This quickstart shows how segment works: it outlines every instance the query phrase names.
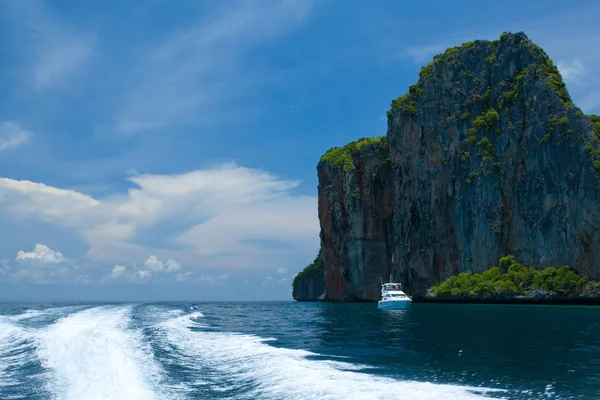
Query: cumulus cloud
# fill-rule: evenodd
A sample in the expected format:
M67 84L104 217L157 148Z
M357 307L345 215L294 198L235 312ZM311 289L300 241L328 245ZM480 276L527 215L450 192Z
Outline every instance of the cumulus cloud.
M124 274L126 270L126 268L125 266L115 265L112 270L110 274L109 273L109 278L117 278Z
M31 133L27 131L20 127L17 123L9 121L4 122L0 123L0 152L10 149L18 148L28 143L31 137Z
M54 250L43 244L36 244L33 250L29 252L21 250L18 252L13 262L3 261L3 268L0 269L0 276L2 281L16 283L34 283L38 284L59 283L85 283L90 282L90 271L82 267L66 257L60 252Z
M169 259L164 263L155 256L151 255L144 263L145 267L151 271L158 272L163 272L168 273L176 271L180 269L181 265L175 260Z
M47 246L42 244L36 244L32 252L26 252L21 250L17 253L16 260L38 260L42 263L51 263L56 264L64 262L66 259L62 253L55 251L51 249Z
M277 271L277 273L282 274L286 272L288 270L284 268L278 268Z

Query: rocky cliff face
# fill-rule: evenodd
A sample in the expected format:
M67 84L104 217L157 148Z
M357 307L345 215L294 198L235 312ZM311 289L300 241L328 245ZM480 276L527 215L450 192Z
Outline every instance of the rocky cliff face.
M592 122L573 105L558 71L544 52L523 34L503 34L499 41L474 41L449 50L421 70L419 82L410 88L409 94L395 100L389 113L388 136L393 161L395 253L394 268L412 294L421 297L435 282L462 271L480 272L490 267L501 255L512 254L525 263L543 267L567 264L594 278L600 277L600 188L594 165L598 150L598 141L594 134Z
M317 169L319 179L318 196L319 200L318 209L321 226L321 248L325 267L326 299L333 301L372 301L379 297L379 279L390 275L390 260L392 248L392 227L394 200L393 194L391 161L386 138L377 139L363 139L341 148L332 149L322 157Z
M512 254L524 263L542 267L571 265L584 275L600 279L600 131L594 134L594 123L573 105L559 72L545 53L522 33L504 34L496 41L474 41L449 49L422 69L418 83L410 87L409 93L394 100L388 114L387 141L378 139L361 140L326 152L318 166L321 243L328 300L377 300L379 277L385 278L392 274L404 284L405 290L417 298L423 297L432 285L452 275L465 271L481 272L491 267L503 255Z
M307 266L304 270L297 274L293 281L293 291L292 295L295 300L302 301L316 301L324 299L325 290L324 269L323 259L320 251L313 263Z

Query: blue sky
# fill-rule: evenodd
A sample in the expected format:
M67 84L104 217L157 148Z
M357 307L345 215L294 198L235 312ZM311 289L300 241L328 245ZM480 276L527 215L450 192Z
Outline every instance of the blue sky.
M290 299L292 277L314 258L319 246L316 192L316 164L324 150L363 137L385 135L388 104L416 81L420 67L443 49L474 39L495 39L504 31L522 31L544 48L559 66L575 103L587 113L600 113L600 24L600 2L580 1L574 6L562 1L506 1L483 4L479 1L430 2L301 0L271 1L165 1L161 0L84 2L74 0L0 1L0 299L214 300L231 299Z

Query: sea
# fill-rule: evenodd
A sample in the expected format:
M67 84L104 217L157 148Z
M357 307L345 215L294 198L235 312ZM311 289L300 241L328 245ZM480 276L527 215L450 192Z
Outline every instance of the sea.
M193 302L113 304L95 303L0 303L0 399L340 399L600 399L600 307L427 304L415 304L408 310L380 311L375 304L298 303L289 302Z

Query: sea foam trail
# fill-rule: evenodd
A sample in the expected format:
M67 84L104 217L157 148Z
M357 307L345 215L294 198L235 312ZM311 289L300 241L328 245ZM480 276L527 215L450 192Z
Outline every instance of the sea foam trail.
M37 327L50 317L50 322L58 316L68 314L70 308L34 309L28 309L19 314L7 315L0 315L0 398L15 398L30 398L27 396L42 396L46 393L39 389L39 374L40 370L39 361L35 355L35 350L37 343Z
M31 337L26 330L14 323L11 318L0 316L0 393L2 393L4 387L21 384L17 370L32 358L31 351L33 348Z
M149 347L143 344L141 332L127 328L130 317L131 307L97 307L75 313L60 319L44 331L39 333L37 355L42 361L43 366L49 370L48 389L59 399L159 399L172 398L166 393L161 393L159 389L161 371L156 363Z
M265 344L265 340L255 336L230 333L208 332L189 329L198 326L192 319L200 317L199 312L162 321L159 326L163 331L164 338L180 353L177 361L187 368L196 369L200 377L213 376L212 385L216 385L213 390L224 392L231 390L235 392L231 397L237 399L365 399L365 400L398 398L417 399L479 399L486 398L485 393L498 390L490 389L395 380L355 371L356 366L346 363L309 360L307 356L314 354L306 351L273 347Z

